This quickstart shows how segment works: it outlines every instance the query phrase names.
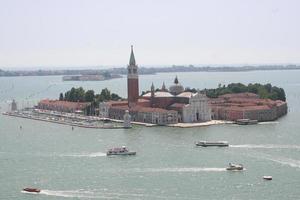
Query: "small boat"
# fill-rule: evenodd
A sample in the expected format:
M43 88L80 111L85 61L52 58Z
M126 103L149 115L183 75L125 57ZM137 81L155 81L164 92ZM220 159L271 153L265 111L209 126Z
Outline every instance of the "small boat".
M229 163L229 165L226 169L226 170L233 171L239 171L244 169L243 165L241 164L235 164Z
M266 180L272 180L272 176L263 176L263 179Z
M237 119L236 122L236 124L241 125L251 125L259 123L258 122L258 120L244 119Z
M108 123L112 121L110 120L112 119L107 118L103 119L103 121L104 123Z
M213 142L203 141L199 141L195 143L197 147L198 146L207 147L211 146L224 147L228 147L229 145L227 141L219 141Z
M113 148L108 150L107 152L107 156L114 155L136 155L136 152L130 151L129 151L127 147L123 146L121 147Z
M40 193L41 190L36 188L24 188L23 191L33 193Z

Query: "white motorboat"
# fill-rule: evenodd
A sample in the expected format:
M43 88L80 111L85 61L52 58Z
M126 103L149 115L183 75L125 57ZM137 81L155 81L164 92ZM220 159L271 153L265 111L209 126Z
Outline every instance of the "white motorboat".
M226 170L233 171L239 171L244 169L243 165L241 164L235 164L229 163L229 165L226 169Z
M129 151L127 147L123 146L122 147L118 147L110 149L107 152L107 156L114 155L136 155L136 152L130 151Z
M263 179L266 180L272 180L272 176L263 176Z

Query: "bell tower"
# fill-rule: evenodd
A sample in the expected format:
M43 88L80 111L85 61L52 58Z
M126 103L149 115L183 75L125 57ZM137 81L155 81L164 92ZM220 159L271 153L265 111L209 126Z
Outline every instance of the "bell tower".
M134 106L137 102L139 97L139 92L138 73L138 67L136 64L133 50L133 46L131 46L131 53L128 67L127 68L128 71L127 76L127 80L128 98L128 104L129 108Z

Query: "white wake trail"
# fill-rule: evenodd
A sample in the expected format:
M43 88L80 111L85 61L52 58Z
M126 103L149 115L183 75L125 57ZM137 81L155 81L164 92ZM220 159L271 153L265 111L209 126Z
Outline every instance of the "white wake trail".
M275 157L271 155L263 153L258 153L260 154L252 155L247 155L254 158L263 159L275 162L283 165L287 165L294 168L300 168L300 161L298 160L293 159L284 157Z
M194 168L196 167L190 168L185 167L181 168L151 168L139 169L135 169L135 171L140 172L221 172L226 171L226 168L198 168L200 167Z
M284 145L268 144L244 144L242 145L229 145L229 147L237 148L241 148L256 149L300 149L300 146L296 145Z
M294 168L300 168L300 161L298 160L296 160L288 158L276 158L268 157L264 157L265 159L275 162L279 163L283 165L287 165Z
M100 152L96 152L92 153L79 153L67 154L63 154L59 156L61 157L91 157L89 158L101 157L106 156L106 153Z

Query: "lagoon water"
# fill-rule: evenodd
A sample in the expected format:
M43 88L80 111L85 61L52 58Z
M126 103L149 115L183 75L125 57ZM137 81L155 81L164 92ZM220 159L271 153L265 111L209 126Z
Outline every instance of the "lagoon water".
M254 83L270 83L285 89L290 113L275 122L268 122L250 126L224 125L183 129L179 128L157 127L135 127L129 130L99 130L76 128L72 131L71 127L62 125L5 116L0 115L0 199L39 199L43 200L56 199L167 199L175 200L192 199L300 199L300 71L257 71L253 72L168 73L140 76L140 90L148 90L152 82L159 88L164 80L168 87L177 74L181 85L199 88L208 88L217 87L219 83L226 84L231 82ZM126 78L117 79L100 82L62 82L62 76L48 76L46 77L0 77L0 102L1 112L8 110L8 104L14 97L19 103L19 107L30 105L42 98L57 98L60 92L65 92L73 86L80 86L100 92L102 88L106 87L126 98ZM125 145L138 152L134 157L106 157L105 152L109 147ZM196 148L193 143L198 140L227 140L231 145L227 148ZM246 170L241 172L229 172L224 169L229 162L240 163L244 164ZM42 192L36 195L20 193L23 187L34 187L41 188ZM261 178L264 174L273 176L273 181L265 181Z

